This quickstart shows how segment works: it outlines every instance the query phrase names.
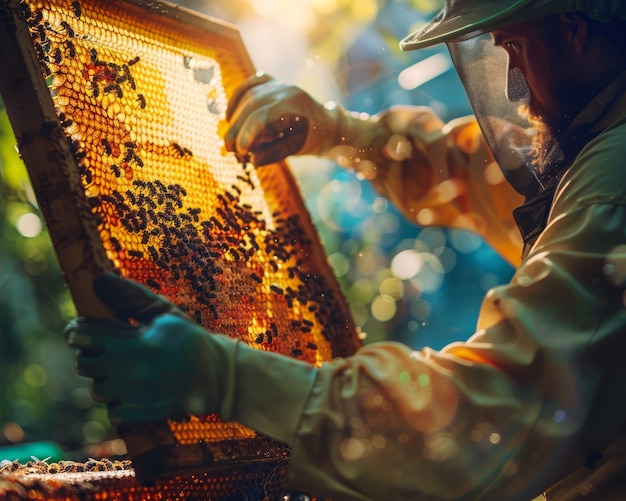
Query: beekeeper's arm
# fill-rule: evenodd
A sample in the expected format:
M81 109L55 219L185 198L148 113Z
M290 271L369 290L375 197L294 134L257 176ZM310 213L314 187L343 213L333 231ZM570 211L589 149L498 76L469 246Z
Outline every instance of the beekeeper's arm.
M522 203L522 198L505 180L494 160L473 117L459 118L445 125L429 107L397 106L373 116L349 112L334 104L322 105L298 87L283 84L263 74L257 74L246 81L231 99L227 113L228 129L225 134L226 149L261 166L281 160L291 155L313 155L324 156L347 168L351 168L370 181L380 193L397 206L409 220L422 226L439 226L466 229L478 233L497 251L513 264L519 264L522 244L511 211Z

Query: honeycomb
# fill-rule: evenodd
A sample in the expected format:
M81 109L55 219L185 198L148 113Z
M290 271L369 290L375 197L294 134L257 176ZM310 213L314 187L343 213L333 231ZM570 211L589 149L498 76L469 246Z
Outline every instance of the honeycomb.
M270 350L317 365L334 357L350 355L359 347L359 339L346 303L327 262L324 251L287 165L282 163L258 169L224 150L222 135L227 101L239 83L254 71L235 27L163 2L139 0L2 0L3 40L19 44L21 55L1 54L16 71L2 76L4 100L56 251L79 314L89 316L108 315L89 293L90 280L100 271L113 270L169 298L209 331L226 334L260 350ZM144 427L123 426L118 430L125 439L137 473L145 476L189 469L208 479L211 471L242 470L242 464L258 464L258 486L266 480L275 485L289 454L287 448L239 424L221 422L217 416L192 416L184 420ZM35 100L22 97L24 82L18 67L22 61ZM11 108L11 100L24 102Z
M133 469L124 461L99 460L91 459L85 462L80 462L64 460L57 463L49 463L39 460L33 460L23 464L12 462L0 467L0 495L3 500L10 501L25 500L102 501L113 500L136 501L161 500L173 501L194 500L259 501L265 499L280 500L281 496L267 497L273 493L255 480L262 474L266 485L280 483L281 470L268 463L257 465L239 465L219 474L206 473L168 478L162 478L148 484L139 482L135 476ZM287 494L281 498L289 500L291 496Z

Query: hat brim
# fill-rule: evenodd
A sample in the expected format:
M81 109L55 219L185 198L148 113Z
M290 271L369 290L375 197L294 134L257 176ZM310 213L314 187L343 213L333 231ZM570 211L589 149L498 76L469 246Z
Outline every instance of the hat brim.
M501 0L501 6L495 13L492 5L485 5L469 11L453 12L445 8L433 19L421 28L400 41L400 47L404 52L423 48L437 44L460 39L464 39L479 35L497 27L501 21L528 5L529 0Z

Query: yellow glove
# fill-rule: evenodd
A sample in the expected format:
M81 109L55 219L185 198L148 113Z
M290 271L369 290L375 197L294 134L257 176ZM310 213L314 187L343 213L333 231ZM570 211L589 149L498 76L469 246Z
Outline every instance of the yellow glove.
M379 122L368 115L349 112L332 102L322 105L300 88L282 83L263 73L257 73L246 80L237 90L230 101L225 115L229 125L225 135L225 148L240 157L248 159L256 166L262 166L282 160L291 155L323 155L342 164L362 161L377 161L388 138L388 132Z

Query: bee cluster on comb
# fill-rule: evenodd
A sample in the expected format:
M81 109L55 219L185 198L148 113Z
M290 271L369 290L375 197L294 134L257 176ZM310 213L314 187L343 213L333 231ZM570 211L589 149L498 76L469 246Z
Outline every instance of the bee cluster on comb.
M3 63L16 68L15 74L2 76L3 97L55 248L79 314L104 315L89 292L90 279L101 271L114 270L169 298L208 330L232 336L255 348L273 351L314 364L353 353L360 344L351 316L288 167L283 162L257 170L224 150L221 134L229 96L253 69L235 27L162 2L141 0L3 0L4 43L18 43L20 54L2 53ZM149 475L189 469L208 480L213 475L202 470L258 471L257 485L276 482L288 456L287 448L239 424L222 422L215 416L190 416L188 420L167 422L164 429L120 428L137 472Z

